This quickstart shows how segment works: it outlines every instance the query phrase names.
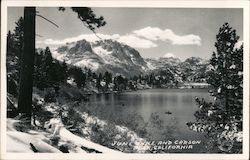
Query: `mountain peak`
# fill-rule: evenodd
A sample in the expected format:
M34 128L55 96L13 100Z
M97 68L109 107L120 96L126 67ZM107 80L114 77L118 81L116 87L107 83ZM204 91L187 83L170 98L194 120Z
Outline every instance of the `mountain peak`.
M207 60L203 59L199 57L191 57L187 58L184 62L184 63L195 64L203 64L208 63Z
M176 56L172 53L167 53L161 58L176 58Z
M79 54L89 51L87 52L92 52L92 48L90 42L89 42L84 39L74 42L68 43L66 43L66 45L61 46L55 50L59 53L66 52L69 54Z
M68 63L74 65L76 65L82 68L86 67L98 72L108 71L114 74L118 74L126 76L132 76L144 73L148 68L147 64L141 56L139 52L133 48L127 45L122 44L117 41L109 39L104 39L106 40L101 40L93 42L89 42L85 40L82 40L75 42L70 43L60 47L55 51L57 51L56 55ZM59 54L64 56L57 55Z

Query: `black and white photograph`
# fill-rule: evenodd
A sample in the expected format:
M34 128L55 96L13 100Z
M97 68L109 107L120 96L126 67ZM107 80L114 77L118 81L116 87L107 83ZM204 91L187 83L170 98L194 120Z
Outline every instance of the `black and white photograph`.
M199 154L201 159L212 154L222 159L231 155L233 159L247 159L249 148L249 48L249 22L245 20L249 13L249 3L240 3L234 7L230 3L225 7L217 6L213 0L214 7L206 7L200 2L201 6L189 7L178 7L180 3L170 5L150 2L145 1L146 6L135 4L131 1L128 6L114 5L110 2L104 5L89 2L64 5L63 1L49 5L39 1L15 5L5 0L2 10L2 19L1 40L1 150L7 156L21 153L33 157L42 153L66 156L87 155L116 155L117 159L127 156L131 158L135 155L154 156L182 155L188 155ZM26 159L19 156L12 159ZM218 5L224 4L222 0Z

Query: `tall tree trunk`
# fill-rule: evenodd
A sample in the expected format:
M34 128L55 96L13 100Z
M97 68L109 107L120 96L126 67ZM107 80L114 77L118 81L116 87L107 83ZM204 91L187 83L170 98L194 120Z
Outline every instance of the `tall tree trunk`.
M19 112L23 114L25 118L27 118L31 124L32 103L32 97L33 77L34 64L35 46L35 17L36 11L35 7L25 7L24 10L24 43L22 56L21 63L20 84L18 102L18 108Z

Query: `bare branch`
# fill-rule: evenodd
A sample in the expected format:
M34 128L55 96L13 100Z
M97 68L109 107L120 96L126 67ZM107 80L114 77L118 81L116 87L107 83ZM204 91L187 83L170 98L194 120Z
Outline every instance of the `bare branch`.
M40 37L44 37L38 34L36 34L36 36Z
M7 98L8 102L12 105L12 107L16 108L15 104L14 103L9 97L8 95Z
M100 36L99 37L95 31L91 29L91 30L94 34L95 36L101 40L103 40ZM85 23L83 23L85 27L89 28L87 27L89 26Z
M92 31L95 35L95 36L101 40L104 40L99 36L98 36L96 32L93 30Z
M35 15L39 17L40 17L49 22L58 28L59 28L59 26L50 20L41 15L37 14Z

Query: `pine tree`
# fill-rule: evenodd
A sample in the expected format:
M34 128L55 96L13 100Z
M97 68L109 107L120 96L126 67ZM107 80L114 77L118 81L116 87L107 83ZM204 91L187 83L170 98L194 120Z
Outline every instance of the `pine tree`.
M93 76L92 73L91 69L87 69L85 66L85 70L87 71L87 76L89 81L91 81L93 77L91 76Z
M105 85L106 90L107 90L110 83L112 83L112 74L106 71L104 75L104 79L106 84Z
M51 52L49 48L50 47L46 47L45 49L44 56L44 63L45 67L49 68L52 64L53 60Z
M63 77L62 76L61 66L59 62L60 61L54 60L52 63L52 64L49 74L51 75L49 76L50 78L51 85L54 89L56 94L58 94L58 92L60 88L59 86L62 81Z
M114 77L113 82L114 84L113 89L114 91L118 91L118 86L117 77Z
M76 83L79 88L82 87L84 87L86 82L86 74L81 70L83 69L75 67L73 71L73 76Z
M41 90L44 90L45 88L52 87L54 88L56 92L59 90L59 84L63 82L66 82L67 76L67 65L64 61L62 64L57 60L53 59L50 51L49 47L45 47L47 48L43 51L44 50L38 51L36 51L35 59L34 72L34 86Z
M95 72L93 72L92 77L92 79L97 79L97 76Z
M58 69L54 63L49 47L46 47L45 50L37 51L36 52L34 62L35 63L34 68L34 87L35 85L38 89L43 90L50 87L54 87L55 85L55 83L59 82L59 77L57 76L60 76L57 69Z
M36 51L35 59L34 72L34 87L35 85L38 89L43 90L48 87L48 78L47 73L45 69L46 69L44 63L44 51L42 50L40 51Z
M18 64L12 65L15 63L12 63L17 61L17 59L15 57L14 38L14 34L10 31L8 31L7 38L7 92L15 96L17 96L17 88L18 74L15 73L17 67L15 66Z
M45 73L47 81L48 87L53 87L56 80L55 81L55 77L57 80L56 70L53 58L50 50L47 46L44 52L43 62L42 66L43 70Z
M154 82L154 77L155 77L153 73L151 73L149 77L149 83L152 87Z
M14 28L14 33L13 37L14 35L15 44L14 44L16 51L16 55L20 60L22 55L23 44L24 28L24 21L23 17L20 17L18 21L14 24L16 24L15 30Z
M13 56L15 53L14 42L15 44L14 37L14 33L13 33L10 31L8 31L7 36L7 56Z
M100 72L99 75L96 81L96 86L98 90L101 90L102 86L101 87L101 82L103 78L102 74Z
M63 61L62 65L62 69L61 73L63 77L62 82L66 82L66 81L68 77L68 67L65 61Z
M211 71L209 72L207 81L213 88L212 92L212 96L214 96L215 100L214 104L205 102L205 100L196 99L200 109L194 114L198 122L194 123L189 123L188 126L195 126L196 130L200 131L207 132L209 138L214 142L212 148L213 149L217 148L221 151L228 152L242 152L242 142L238 139L241 137L237 135L242 131L242 122L243 100L243 44L240 48L236 48L235 45L238 42L239 36L236 35L236 31L230 27L228 23L225 23L219 30L216 40L217 40L215 44L216 50L212 55L211 60L210 58Z
M217 51L213 53L210 64L212 65L212 69L209 73L208 83L212 85L214 89L213 94L220 102L219 107L225 110L225 121L230 121L234 116L233 112L237 112L236 110L242 111L242 103L235 105L236 101L242 101L242 98L239 97L242 92L243 76L238 74L243 72L243 46L239 49L235 49L235 44L238 42L239 36L236 35L236 31L231 28L227 22L220 30L219 33L216 37L217 41L215 44Z
M19 79L20 71L20 61L23 44L23 19L22 17L16 22L15 23L16 25L13 31L14 32L8 31L7 36L7 71L8 75L7 84L7 91L15 96L18 96Z
M118 77L117 75L116 81L117 85L117 89L118 91L122 91L125 90L127 85L128 81L127 79L120 75Z

